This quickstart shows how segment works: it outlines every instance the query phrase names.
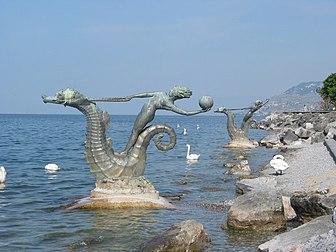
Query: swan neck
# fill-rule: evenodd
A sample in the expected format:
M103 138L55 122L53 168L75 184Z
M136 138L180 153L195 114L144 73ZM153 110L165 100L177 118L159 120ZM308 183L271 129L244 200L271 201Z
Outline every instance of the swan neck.
M187 157L191 156L190 155L190 145L187 145Z

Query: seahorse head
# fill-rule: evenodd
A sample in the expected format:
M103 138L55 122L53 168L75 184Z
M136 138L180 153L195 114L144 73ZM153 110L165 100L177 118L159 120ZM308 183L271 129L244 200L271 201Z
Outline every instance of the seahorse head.
M56 96L42 96L43 102L46 103L62 104L65 106L70 106L74 107L80 105L86 105L91 103L91 102L88 98L84 97L81 93L76 90L72 88L68 88L64 90L61 90L54 95Z

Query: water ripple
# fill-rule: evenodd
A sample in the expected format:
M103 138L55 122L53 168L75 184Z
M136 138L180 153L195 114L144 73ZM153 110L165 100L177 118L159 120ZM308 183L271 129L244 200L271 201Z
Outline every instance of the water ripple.
M161 194L169 196L178 208L174 210L106 210L86 211L82 210L70 211L63 207L81 198L87 197L95 185L95 180L85 160L84 151L85 130L86 124L83 115L0 115L0 164L5 166L8 173L5 186L0 189L0 251L64 251L68 250L103 251L131 251L136 249L143 243L177 222L189 219L194 219L202 223L212 239L212 251L246 251L255 249L258 242L263 241L264 237L253 239L243 235L236 235L222 229L221 225L226 222L226 211L206 208L201 205L235 198L235 177L225 174L224 162L232 160L239 152L221 147L228 142L224 117L206 116L185 117L179 116L159 116L154 120L174 126L180 124L181 128L175 128L178 134L175 148L167 152L158 151L153 143L149 145L147 164L145 174ZM112 116L112 126L108 133L113 139L113 146L118 152L125 147L135 116ZM272 150L260 148L246 152L250 165L255 173L273 155ZM186 143L191 144L193 152L201 154L199 162L188 164L185 158ZM56 163L62 169L55 173L47 173L43 167L49 163ZM179 130L187 127L189 134L183 137ZM252 131L254 137L264 133ZM201 130L195 129L198 123Z

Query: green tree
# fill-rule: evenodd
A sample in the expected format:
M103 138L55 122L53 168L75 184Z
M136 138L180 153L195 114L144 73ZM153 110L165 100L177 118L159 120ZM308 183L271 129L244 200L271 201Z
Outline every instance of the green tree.
M319 89L319 93L321 96L323 100L323 109L325 109L329 110L331 106L332 107L336 107L336 73L332 73L323 81L323 85L321 89Z

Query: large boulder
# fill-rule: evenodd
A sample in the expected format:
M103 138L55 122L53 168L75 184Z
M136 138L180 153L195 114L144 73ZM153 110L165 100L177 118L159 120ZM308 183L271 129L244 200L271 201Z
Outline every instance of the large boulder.
M326 233L318 235L316 235L309 239L304 245L302 249L303 252L308 252L313 251L317 252L318 251L335 251L336 249L336 226L335 228Z
M281 140L281 142L287 145L289 145L298 140L299 138L292 129L288 128L287 127L284 131L280 140Z
M280 139L278 135L274 134L270 135L269 135L260 140L260 144L263 146L267 146L269 144L273 145L277 145L280 144Z
M272 239L258 246L259 251L266 252L280 252L297 251L295 252L304 251L335 251L333 250L325 250L327 249L317 250L314 249L310 250L303 250L304 247L308 248L312 243L308 242L313 236L316 240L316 235L321 235L327 233L336 226L332 221L331 214L326 216L322 216L291 230L288 232L282 233L276 236ZM333 237L332 233L330 237ZM327 240L325 240L325 241L327 245Z
M323 132L325 128L326 128L328 123L324 117L321 121L317 121L313 123L314 130L317 132Z
M291 197L291 204L293 208L297 214L297 216L301 222L307 222L317 217L324 215L332 214L333 210L333 207L335 207L336 199L336 195L326 195L313 192L295 192Z
M325 139L325 137L324 132L318 132L314 133L311 137L311 142L312 144L315 143L323 142Z
M336 136L336 128L332 127L327 127L324 132L326 135L327 133L326 137L332 139Z
M168 252L174 252L197 251L204 251L209 244L211 240L210 238L204 229L203 225L198 222L194 220L187 220L174 225L170 229L156 236L148 242L142 245L138 251L145 252L159 252L163 251Z
M240 194L244 194L253 191L275 191L276 186L277 182L275 178L271 177L266 177L262 176L264 177L259 177L251 179L244 179L237 181L236 186L236 192Z
M240 196L236 198L236 199L231 207L228 212L227 223L228 228L235 230L265 231L274 231L281 230L286 228L286 220L284 215L284 211L282 202L282 198L273 191L269 192L265 192L257 190Z
M295 129L294 133L300 138L307 139L310 137L311 137L311 136L315 131L305 129L307 128L300 127L296 129Z

